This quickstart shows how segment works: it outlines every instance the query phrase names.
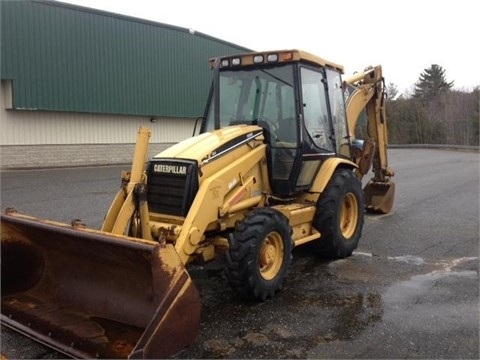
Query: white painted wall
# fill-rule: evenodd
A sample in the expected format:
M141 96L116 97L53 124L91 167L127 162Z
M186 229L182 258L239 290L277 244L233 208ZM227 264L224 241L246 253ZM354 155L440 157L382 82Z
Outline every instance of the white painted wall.
M160 149L192 136L195 120L180 118L157 118L155 122L151 122L150 117L104 114L93 114L11 109L11 92L8 82L2 81L0 89L0 155L2 168L17 168L39 166L64 166L78 161L80 165L114 163L123 160L114 155L121 151L123 145L131 145L135 143L139 126L148 127L152 133L150 144L152 149ZM108 147L113 154L97 154L104 145L113 145ZM79 148L84 150L83 159L67 154L77 153ZM103 161L97 160L104 155ZM130 153L125 158L130 159Z
M177 142L191 136L193 129L194 121L190 119L159 118L154 124L146 117L140 117L120 115L107 115L51 112L24 110L10 110L0 109L0 145L7 145L84 144L129 143L135 142L137 130L141 125L150 128L152 132L151 143Z

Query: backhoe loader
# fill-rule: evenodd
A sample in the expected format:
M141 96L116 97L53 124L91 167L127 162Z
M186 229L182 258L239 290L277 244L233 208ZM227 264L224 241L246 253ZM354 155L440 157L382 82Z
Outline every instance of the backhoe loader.
M249 53L210 59L213 79L204 116L197 121L193 135L147 160L150 129L139 128L131 169L121 173L121 188L112 203L99 230L88 228L77 219L67 224L20 214L10 207L1 216L1 323L69 356L80 358L163 358L171 356L193 342L199 330L201 306L198 292L188 272L190 264L209 261L222 254L229 283L241 298L265 301L281 289L291 261L293 247L308 243L322 256L334 259L349 257L356 248L362 232L365 211L388 213L392 210L394 195L393 171L388 167L384 83L381 66L371 67L342 81L343 67L303 51L284 50ZM352 133L363 109L368 117L369 136L354 157L351 152ZM362 191L362 177L371 170L374 175Z

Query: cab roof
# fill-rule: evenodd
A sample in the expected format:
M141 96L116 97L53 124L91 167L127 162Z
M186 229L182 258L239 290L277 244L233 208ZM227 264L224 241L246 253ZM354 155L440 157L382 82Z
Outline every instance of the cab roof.
M333 69L343 74L345 70L343 66L330 61L302 50L294 49L288 50L279 50L256 52L243 53L239 54L219 57L210 59L210 64L213 69L215 61L219 60L221 68L232 68L253 65L294 62L307 62L319 66L321 66Z

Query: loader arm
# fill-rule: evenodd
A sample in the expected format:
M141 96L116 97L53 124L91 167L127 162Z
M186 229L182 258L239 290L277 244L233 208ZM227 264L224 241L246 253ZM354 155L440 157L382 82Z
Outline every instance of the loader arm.
M365 109L368 120L368 137L364 143L361 157L357 160L358 168L356 172L357 177L361 180L371 167L374 175L364 189L365 202L368 210L384 213L389 213L393 205L395 184L389 179L394 175L394 171L388 166L387 149L388 145L387 128L387 122L384 101L385 97L384 80L381 66L371 67L344 80L344 86L350 85L355 89L346 102L346 108L348 127L352 132L355 128L360 114Z
M234 213L240 209L246 209L257 205L262 199L262 195L254 196L249 196L250 190L246 189L252 187L256 180L252 180L252 176L240 181L246 185L240 187L235 199L231 199L225 195L229 192L228 184L231 180L241 176L241 174L248 174L261 160L265 158L266 145L261 145L232 162L204 181L201 185L194 201L182 227L182 229L175 243L175 248L183 264L185 264L192 260L195 252L199 247L199 243L204 240L204 233L208 225L217 220L219 216L223 216Z
M148 206L146 200L146 188L145 163L147 159L149 139L151 135L150 130L140 126L137 137L134 154L130 172L124 172L122 175L122 185L111 205L104 220L101 230L115 234L124 234L126 227L130 224L130 235L145 239L152 240L152 238L148 223L149 221Z

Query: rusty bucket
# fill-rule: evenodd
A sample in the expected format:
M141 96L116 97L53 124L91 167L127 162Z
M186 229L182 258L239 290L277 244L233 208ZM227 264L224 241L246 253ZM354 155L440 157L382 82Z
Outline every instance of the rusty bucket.
M80 228L17 214L1 215L1 323L65 354L77 358L164 358L172 355L193 342L198 333L200 320L200 299L196 288L172 246L89 229Z

